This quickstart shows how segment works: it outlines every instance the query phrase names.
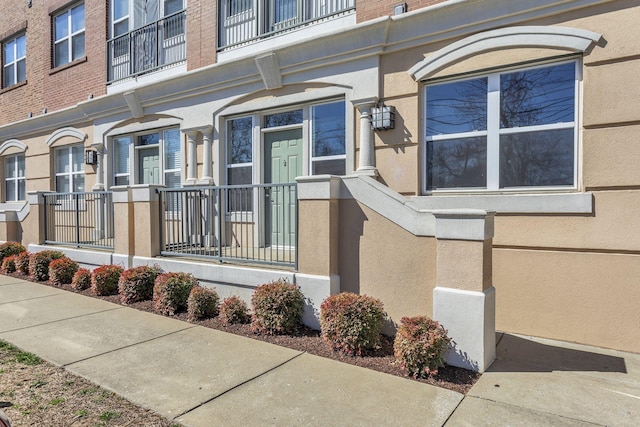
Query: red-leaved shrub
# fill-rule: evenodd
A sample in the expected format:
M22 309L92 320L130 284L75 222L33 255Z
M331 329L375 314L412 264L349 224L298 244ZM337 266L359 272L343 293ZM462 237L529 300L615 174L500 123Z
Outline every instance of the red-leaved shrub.
M84 268L79 268L73 276L71 286L76 291L82 291L89 288L91 285L91 270Z
M24 275L28 275L29 271L30 253L25 251L16 255L15 265L16 267L16 271Z
M299 326L304 307L304 297L299 288L283 279L258 286L255 290L252 296L252 312L251 329L260 333L273 334L286 334L294 332Z
M9 255L2 260L2 263L0 269L1 269L3 273L12 273L16 271L16 263L17 255Z
M140 266L125 270L120 276L118 284L118 290L122 304L127 304L152 299L153 295L153 289L155 280L162 271L159 266Z
M49 273L50 281L57 285L70 284L72 281L74 275L79 268L78 263L72 260L67 257L63 257L54 260L50 262L49 267Z
M178 312L186 310L187 306L187 301L192 288L198 284L197 278L190 274L181 272L175 273L171 272L161 274L156 278L154 286L153 295L154 308L156 312L166 315L173 315Z
M91 278L91 287L95 294L100 296L109 295L114 295L118 293L118 283L120 276L123 272L123 268L117 265L102 265L93 270Z
M27 250L21 243L11 241L0 244L0 264L4 259L4 258L12 255L16 255Z
M224 325L235 324L244 324L250 322L250 316L248 307L245 301L236 296L231 296L224 299L220 305L219 314L220 319Z
M346 292L328 297L321 305L320 320L322 337L335 350L351 355L361 355L370 350L374 349L379 345L381 333L386 315L381 301L372 297Z
M394 353L397 363L413 377L436 375L439 367L443 367L446 353L451 340L447 335L447 331L437 322L425 316L403 317L397 330L394 342Z
M199 286L194 286L189 295L187 302L187 311L189 320L197 320L214 317L218 315L219 296L215 290Z
M62 252L54 250L46 250L34 253L30 255L29 264L29 273L35 280L42 281L47 281L49 278L49 265L51 261L64 257Z

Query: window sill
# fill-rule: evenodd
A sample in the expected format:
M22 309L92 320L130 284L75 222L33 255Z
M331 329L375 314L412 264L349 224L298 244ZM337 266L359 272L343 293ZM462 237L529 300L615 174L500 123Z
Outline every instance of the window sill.
M457 195L437 195L412 197L410 202L416 209L423 210L452 209L478 209L495 212L501 214L593 214L593 198L592 193L557 193L555 194L508 194L486 195L473 194Z
M82 57L66 64L62 65L52 69L49 71L49 75L52 75L70 68L82 63L87 62L87 57L86 55Z
M11 91L27 85L27 80L25 80L25 81L17 83L8 87L0 89L0 95Z

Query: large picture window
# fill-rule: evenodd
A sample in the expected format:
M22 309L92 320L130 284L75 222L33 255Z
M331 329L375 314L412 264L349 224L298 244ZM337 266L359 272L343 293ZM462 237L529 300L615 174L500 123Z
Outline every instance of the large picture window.
M3 74L2 87L5 88L26 81L26 34L22 34L3 43Z
M577 61L480 76L457 81L427 84L426 89L426 191L476 189L491 190L576 187Z
M318 175L323 174L342 175L346 174L345 120L345 105L343 101L314 105L311 108L311 175Z
M5 201L19 201L26 200L25 181L25 158L24 154L17 154L19 155L7 156L4 159L5 194Z
M54 155L55 167L55 189L57 193L78 192L82 192L85 190L84 179L84 147L81 145L72 145L74 146L63 147L55 149Z
M77 59L82 58L85 54L85 10L83 2L63 11L53 17L54 25L54 68L64 65Z

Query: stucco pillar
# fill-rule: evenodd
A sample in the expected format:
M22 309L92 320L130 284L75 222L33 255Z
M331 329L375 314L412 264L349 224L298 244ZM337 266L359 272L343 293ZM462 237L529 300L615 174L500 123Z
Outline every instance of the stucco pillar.
M195 185L197 182L197 131L191 130L186 132L187 138L187 174L186 185Z
M203 137L203 173L201 179L197 182L202 185L213 185L214 182L213 177L213 172L212 155L213 151L212 138L212 128L208 127L201 130Z
M435 231L437 242L437 285L433 292L433 317L447 329L453 343L446 358L448 364L481 372L487 369L495 358L495 291L492 285L492 246L494 213L477 210L460 210L433 211L436 221Z
M359 152L359 165L357 171L358 174L363 174L373 176L377 176L378 173L376 167L375 158L374 135L371 126L371 108L374 106L377 99L368 99L364 100L354 101L353 103L360 113Z
M105 156L104 147L101 143L99 144L95 144L91 146L96 149L97 153L97 158L98 156L96 167L96 180L95 184L92 188L93 191L105 191L104 178L104 160Z
M134 255L145 257L154 257L160 255L161 250L160 231L160 208L158 188L165 188L161 185L136 185L131 187L131 199L133 206L133 211L134 227L133 231L134 241Z
M114 253L113 255L114 263L123 265L127 267L131 265L131 259L134 254L134 229L135 227L133 215L133 206L131 202L131 196L129 186L114 186L110 188L113 195L114 225Z
M54 218L52 210L48 216L45 212L45 206L44 195L52 192L49 191L28 191L27 196L29 206L29 214L23 224L23 240L25 244L44 244L46 236L45 229L45 217L49 222L47 225L50 230L53 230L54 225L52 222Z
M338 266L339 230L338 224L339 218L339 197L341 181L339 177L324 175L320 176L297 177L298 207L297 269L296 282L301 288L311 303L305 309L303 323L313 327L319 327L319 322L311 306L319 310L320 305L327 297L340 292L340 282Z

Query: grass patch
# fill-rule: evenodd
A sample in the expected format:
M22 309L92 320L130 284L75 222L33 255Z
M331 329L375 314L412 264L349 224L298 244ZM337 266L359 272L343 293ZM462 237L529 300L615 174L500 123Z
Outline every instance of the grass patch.
M82 410L79 410L74 413L75 417L80 418L86 417L89 413L88 410L84 409L80 409Z
M35 355L31 353L24 351L5 341L0 340L0 352L5 353L3 358L7 361L12 361L7 359L12 359L16 362L27 365L38 365L42 363L42 359Z
M66 401L65 400L64 398L55 398L49 402L49 405L54 406L56 406Z
M99 417L100 420L106 422L110 421L118 417L120 415L116 412L112 411L105 411L101 413Z

